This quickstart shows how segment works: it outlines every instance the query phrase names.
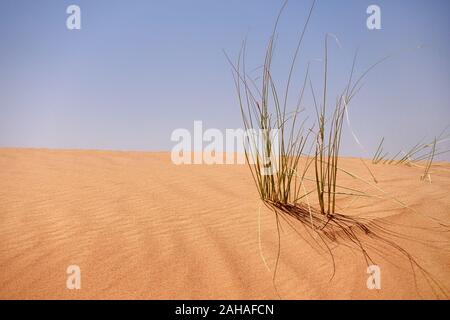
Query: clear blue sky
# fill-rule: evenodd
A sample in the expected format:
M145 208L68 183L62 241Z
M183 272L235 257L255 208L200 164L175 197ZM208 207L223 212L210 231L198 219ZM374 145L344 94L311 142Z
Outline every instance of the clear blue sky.
M229 66L221 49L236 57L243 37L248 36L248 66L259 66L281 0L168 0L161 1L89 0L42 0L38 1L1 0L0 8L0 147L33 147L159 151L171 149L174 143L170 141L171 132L177 128L192 128L194 120L202 120L207 128L238 128L242 125ZM444 0L318 0L304 44L297 75L300 81L306 62L322 57L325 32L333 33L340 39L342 49L330 44L332 83L338 89L344 84L356 49L360 47L359 72L383 56L394 53L393 58L379 67L367 78L366 85L352 105L350 117L354 128L364 146L372 152L383 135L388 141L386 147L393 152L405 146L412 145L425 136L431 139L450 123L450 1ZM287 73L288 64L311 2L307 0L291 0L280 25L274 72L281 77ZM66 8L71 4L80 5L82 12L82 31L66 30ZM366 8L371 4L380 5L382 12L382 30L369 31L366 27ZM362 152L347 133L342 152L347 155L358 155ZM321 62L313 62L313 79L320 80ZM422 44L426 46L419 50L412 49Z

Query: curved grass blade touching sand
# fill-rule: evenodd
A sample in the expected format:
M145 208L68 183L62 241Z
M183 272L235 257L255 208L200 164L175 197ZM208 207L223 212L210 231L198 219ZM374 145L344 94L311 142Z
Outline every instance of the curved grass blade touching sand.
M328 91L328 42L330 35L325 36L325 50L322 101L319 106L309 73L309 64L303 79L303 84L300 90L298 102L292 111L288 111L288 98L293 73L302 42L314 9L315 1L313 1L290 65L286 87L281 95L272 75L271 69L278 23L288 1L285 1L277 16L273 30L267 46L259 86L248 74L246 68L246 41L244 40L236 62L235 63L226 55L231 66L244 126L247 132L258 130L263 133L256 138L254 134L247 136L244 149L246 158L260 197L264 204L275 213L278 236L278 252L273 272L274 285L280 255L281 241L280 229L282 220L298 233L295 224L299 222L311 230L316 243L330 255L333 266L333 273L330 280L334 277L336 267L331 245L339 244L359 250L363 255L367 265L376 264L368 250L382 257L386 246L400 253L409 260L415 278L415 267L422 274L433 289L445 295L447 291L404 249L393 238L404 238L404 236L389 230L382 223L359 217L355 217L336 212L336 196L343 194L358 197L373 197L373 195L338 185L338 172L343 172L358 180L358 177L340 168L338 164L344 118L350 103L360 89L362 81L372 69L390 57L385 57L368 68L360 77L353 81L356 60L355 56L347 85L337 98L330 119L328 115L327 101ZM317 132L314 128L305 129L306 116L302 113L301 107L305 91L309 85L316 112L316 120ZM313 193L317 193L318 209L312 206L307 197ZM315 190L307 190L304 183L309 180L314 180ZM314 179L307 178L308 170L314 170ZM307 146L311 141L310 151L306 152ZM270 270L263 256L264 265ZM276 130L276 135L269 134Z

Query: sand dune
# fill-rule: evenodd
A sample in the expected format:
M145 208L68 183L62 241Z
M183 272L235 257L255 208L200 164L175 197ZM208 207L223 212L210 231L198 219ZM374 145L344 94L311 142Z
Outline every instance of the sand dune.
M341 245L332 247L337 268L334 278L330 280L333 270L330 255L315 245L304 226L298 226L299 235L285 224L281 235L281 253L275 282L278 294L272 280L278 245L277 231L274 213L261 205L247 166L208 166L204 165L176 166L171 163L169 153L114 152L98 151L64 151L29 149L0 149L0 298L85 299L89 298L110 299L279 299L357 299L434 299L436 295L419 271L415 282L409 261L396 251L381 246L373 255L381 269L382 290L369 290L366 285L367 265L359 251ZM352 215L363 215L387 224L395 231L412 239L395 239L444 287L450 290L450 233L431 219L450 221L450 164L441 164L432 169L432 183L420 181L422 170L415 167L383 165L373 166L367 161L384 193L362 182L340 173L341 184L381 196L368 198L344 196L339 199L339 210ZM77 264L81 269L81 290L66 289L66 267ZM358 159L342 159L341 166L370 181L370 175ZM270 272L264 264L261 254L266 259ZM405 208L393 197L410 207ZM262 238L258 242L259 227Z

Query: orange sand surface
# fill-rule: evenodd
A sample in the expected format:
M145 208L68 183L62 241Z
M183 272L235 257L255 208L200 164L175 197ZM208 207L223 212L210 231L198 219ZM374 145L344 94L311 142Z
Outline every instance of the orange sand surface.
M169 153L46 150L36 149L0 149L0 298L5 299L243 299L379 299L449 298L444 294L434 291L417 268L413 274L410 262L400 253L385 246L372 251L373 258L381 269L381 290L368 290L367 285L367 265L360 251L345 245L331 245L336 267L334 278L331 255L315 243L304 225L297 225L296 232L286 224L282 224L279 262L274 282L272 278L279 245L275 214L261 203L248 168L244 165L173 165ZM419 180L423 170L417 167L385 165L374 165L365 161L378 181L375 187L340 172L339 183L369 193L371 197L340 196L338 212L370 218L390 226L392 230L406 237L393 240L410 253L444 290L450 290L450 232L435 220L450 222L450 164L439 164L432 168L432 183ZM344 158L340 163L343 168L370 182L370 175L359 159ZM70 264L81 267L81 290L66 289L67 268ZM308 199L314 205L314 193Z

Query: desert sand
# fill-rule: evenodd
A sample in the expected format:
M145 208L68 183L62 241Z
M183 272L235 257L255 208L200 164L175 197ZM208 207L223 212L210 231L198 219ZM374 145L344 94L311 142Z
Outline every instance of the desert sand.
M282 226L280 259L274 283L273 270L278 251L278 236L274 213L261 204L249 170L245 165L172 165L169 153L82 151L4 148L0 153L0 299L295 299L435 299L436 294L416 269L416 282L408 260L396 251L381 247L373 256L381 270L381 290L367 289L367 264L359 251L342 245L332 246L336 268L332 280L333 266L331 256L316 246L304 226L298 225L298 234L286 224ZM365 216L390 225L391 229L408 237L394 240L408 251L444 288L450 289L450 233L432 219L449 222L450 212L450 164L439 164L432 168L432 183L419 180L423 169L407 166L373 165L367 160L368 165L378 181L377 187L386 193L340 172L339 177L342 185L363 190L378 197L341 197L338 202L340 212L352 215ZM66 270L69 265L78 265L81 269L81 290L66 289ZM370 175L359 159L343 158L340 163L342 167L370 181ZM266 260L270 271L265 266L262 257Z

